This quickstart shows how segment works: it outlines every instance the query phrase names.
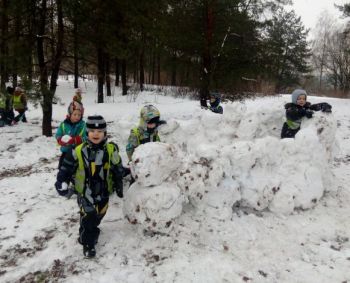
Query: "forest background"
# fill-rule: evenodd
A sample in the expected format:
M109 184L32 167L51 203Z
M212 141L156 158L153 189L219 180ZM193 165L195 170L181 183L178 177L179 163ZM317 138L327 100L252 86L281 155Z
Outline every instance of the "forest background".
M313 39L308 41L308 31L294 11L285 8L293 2L289 0L149 0L145 1L115 0L98 1L94 0L80 1L55 0L19 1L0 0L0 86L4 90L7 85L16 86L20 84L29 94L30 99L39 101L43 110L42 130L45 136L52 136L52 108L59 76L73 74L75 78L74 87L79 87L79 78L93 78L97 80L96 103L103 103L106 96L113 96L115 86L122 86L122 95L151 88L156 89L162 86L174 86L178 95L192 95L205 107L210 92L220 92L224 99L235 100L258 95L271 95L290 92L294 87L302 87L315 94L342 97L348 97L350 82L349 26L338 26L328 14L321 17L315 30ZM349 15L350 3L338 7L345 17Z

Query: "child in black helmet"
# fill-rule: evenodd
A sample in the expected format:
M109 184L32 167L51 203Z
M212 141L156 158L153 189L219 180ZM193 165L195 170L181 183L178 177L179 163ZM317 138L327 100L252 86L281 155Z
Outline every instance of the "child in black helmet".
M68 184L74 174L75 180L74 188L75 192L78 196L78 202L80 209L80 214L79 243L83 245L83 252L86 257L90 258L95 256L96 252L95 248L100 232L98 227L108 208L109 195L116 191L119 197L123 198L123 184L122 179L124 174L124 170L118 147L116 144L107 141L106 128L106 122L102 116L89 116L86 123L88 135L87 141L70 150L66 155L59 170L55 186L58 193L62 196L67 196L69 192L68 188Z

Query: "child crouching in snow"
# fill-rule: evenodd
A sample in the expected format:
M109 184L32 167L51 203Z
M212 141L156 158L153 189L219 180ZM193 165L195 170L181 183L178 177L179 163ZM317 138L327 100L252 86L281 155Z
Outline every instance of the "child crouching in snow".
M68 113L66 118L59 126L55 136L58 143L61 147L60 149L62 153L59 162L59 167L60 167L65 156L65 155L70 149L74 148L81 143L86 140L86 127L85 123L82 119L84 111L83 105L75 101L70 103L68 109Z
M86 257L90 258L95 256L96 252L95 248L100 232L98 227L108 208L109 195L116 191L119 197L123 198L123 180L124 171L117 144L107 142L106 127L106 122L102 116L89 116L86 123L88 134L87 142L85 142L75 148L70 150L66 155L59 170L55 186L57 191L61 196L65 196L69 193L68 188L68 184L74 174L75 180L74 189L78 196L78 202L80 209L80 215L79 242L83 247L83 252Z
M162 125L167 123L160 119L160 112L155 106L151 105L145 105L140 112L140 121L138 126L133 128L129 136L128 141L126 148L126 152L130 162L131 161L133 153L140 144L144 144L150 142L159 142L160 138L158 134L158 126Z
M305 90L301 89L297 89L292 92L291 99L292 97L292 103L288 103L285 105L286 113L286 121L283 125L281 134L281 138L294 138L296 134L300 129L301 123L303 117L312 118L314 111L331 112L332 107L329 103L324 103L312 104L306 101L307 99L307 94Z

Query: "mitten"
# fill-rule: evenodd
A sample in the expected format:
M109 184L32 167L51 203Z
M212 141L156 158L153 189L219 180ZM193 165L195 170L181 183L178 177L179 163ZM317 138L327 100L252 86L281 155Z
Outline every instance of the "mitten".
M298 111L299 115L303 117L304 116L306 116L306 109L304 108L300 108Z
M308 118L312 118L313 114L313 111L309 110L306 110L305 112L305 116Z
M56 190L60 196L66 196L68 193L68 184L64 182L56 181L55 185L56 189Z
M330 113L332 112L332 107L331 105L327 103L323 103L321 107L321 111L323 112Z
M123 167L123 177L124 177L128 176L131 172L130 168L126 167Z
M78 145L82 143L82 139L81 136L74 136L73 138L72 136L73 142L75 145Z
M114 180L115 192L116 190L117 195L119 198L123 198L123 183L121 179L116 179L118 180Z
M163 125L168 123L164 120L159 120L157 124L158 125Z

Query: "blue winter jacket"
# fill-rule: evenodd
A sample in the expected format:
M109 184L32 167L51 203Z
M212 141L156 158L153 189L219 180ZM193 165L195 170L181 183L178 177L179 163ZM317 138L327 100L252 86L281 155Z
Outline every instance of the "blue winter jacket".
M67 145L62 145L61 143L61 149L60 147L61 152L67 152L71 149L75 147L77 145L87 140L86 124L85 121L81 120L80 121L76 123L72 123L69 118L66 118L60 125L57 130L55 137L59 144L60 144L60 140L64 135L68 135L74 138L77 137L81 137L77 139L74 140L79 140L81 141L77 144L75 143Z

